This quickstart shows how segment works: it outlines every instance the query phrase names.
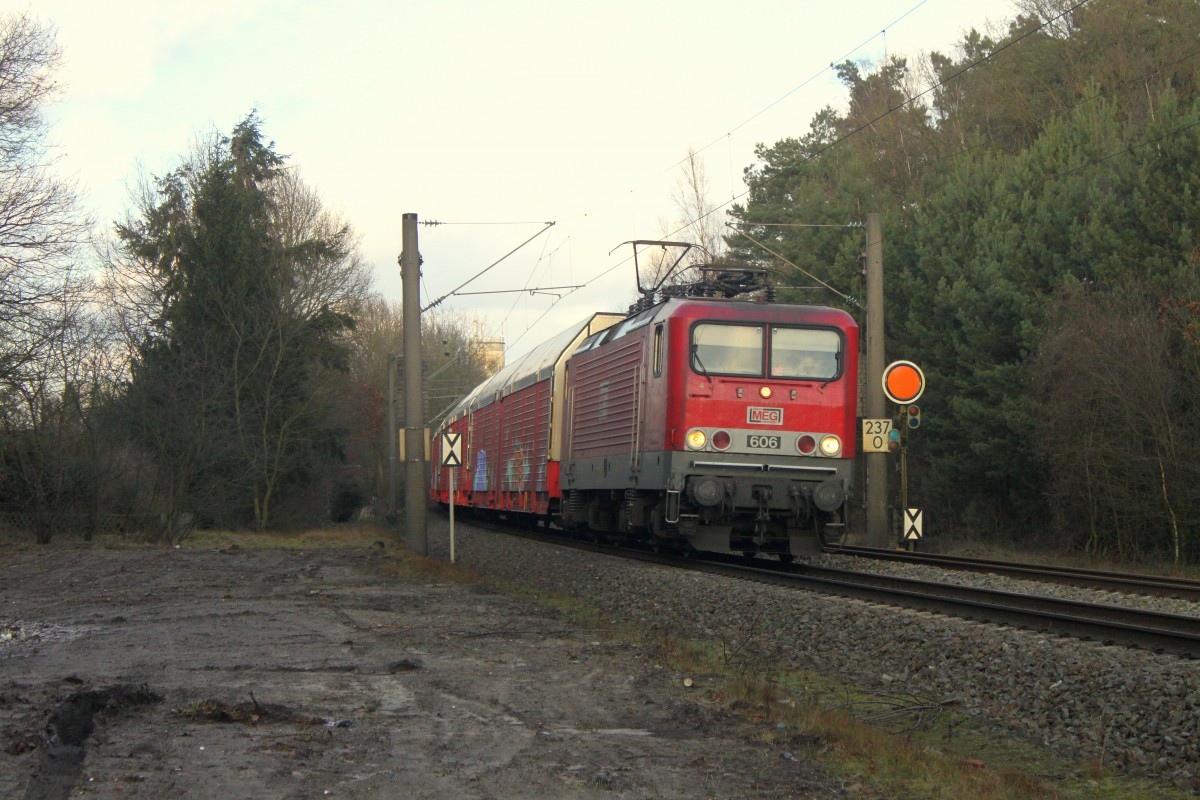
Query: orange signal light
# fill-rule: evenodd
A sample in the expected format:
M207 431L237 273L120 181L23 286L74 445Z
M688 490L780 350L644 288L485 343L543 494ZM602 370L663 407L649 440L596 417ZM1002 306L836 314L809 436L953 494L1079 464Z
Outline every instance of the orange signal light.
M909 361L895 361L884 370L882 382L885 395L891 400L899 404L908 404L913 402L921 396L925 385L924 375L917 365Z

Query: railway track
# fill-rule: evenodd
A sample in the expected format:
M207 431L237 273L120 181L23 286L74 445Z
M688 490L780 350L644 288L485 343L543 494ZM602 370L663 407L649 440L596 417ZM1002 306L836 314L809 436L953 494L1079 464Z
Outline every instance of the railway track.
M927 565L946 569L996 574L1021 579L1070 585L1106 591L1174 598L1200 602L1200 581L1190 579L1111 572L1077 568L1030 564L935 554L850 546L825 548L827 554L847 555L894 562Z
M936 613L1114 645L1133 647L1190 658L1200 658L1200 618L1128 608L1111 604L1085 602L840 569L709 554L686 557L572 539L529 530L483 524L473 520L472 525L559 545L674 567Z

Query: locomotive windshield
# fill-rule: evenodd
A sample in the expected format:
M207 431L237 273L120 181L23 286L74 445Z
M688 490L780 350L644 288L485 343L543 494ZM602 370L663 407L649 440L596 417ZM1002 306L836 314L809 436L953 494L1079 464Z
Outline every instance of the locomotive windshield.
M841 338L836 331L831 330L773 327L771 331L770 360L770 377L822 379L828 380L838 376Z
M763 328L759 326L750 326L719 324L696 324L692 331L692 365L694 370L702 374L717 374L751 376L761 376L763 368Z
M702 323L693 326L691 356L693 371L705 375L714 374L753 377L763 377L764 363L769 360L768 375L773 378L821 380L829 381L840 374L842 339L836 330L776 326L770 327L769 358L764 360L764 351L768 344L764 339L764 328L760 326Z

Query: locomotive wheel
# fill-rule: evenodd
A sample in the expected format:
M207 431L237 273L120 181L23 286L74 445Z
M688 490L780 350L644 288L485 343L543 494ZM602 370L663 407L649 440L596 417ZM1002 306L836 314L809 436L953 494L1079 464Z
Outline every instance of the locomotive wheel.
M835 527L822 525L819 530L818 537L822 545L826 547L839 547L845 544L846 540L846 531L844 526L839 526Z

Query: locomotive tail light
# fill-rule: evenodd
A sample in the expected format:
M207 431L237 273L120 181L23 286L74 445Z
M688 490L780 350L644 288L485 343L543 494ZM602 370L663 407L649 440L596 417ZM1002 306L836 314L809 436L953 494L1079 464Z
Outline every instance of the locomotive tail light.
M686 442L688 447L695 450L700 450L704 448L708 440L706 433L699 429L691 429L686 436Z
M728 449L732 442L731 436L727 431L719 430L714 432L711 438L711 443L713 448L720 451L724 451Z
M803 455L811 455L815 452L817 444L815 438L807 433L799 437L796 445L799 452Z
M773 392L770 386L764 386L759 389L759 394L762 399L768 399L772 396Z
M836 456L840 454L842 447L841 439L834 435L827 435L822 438L820 444L820 448L822 455L829 457Z

